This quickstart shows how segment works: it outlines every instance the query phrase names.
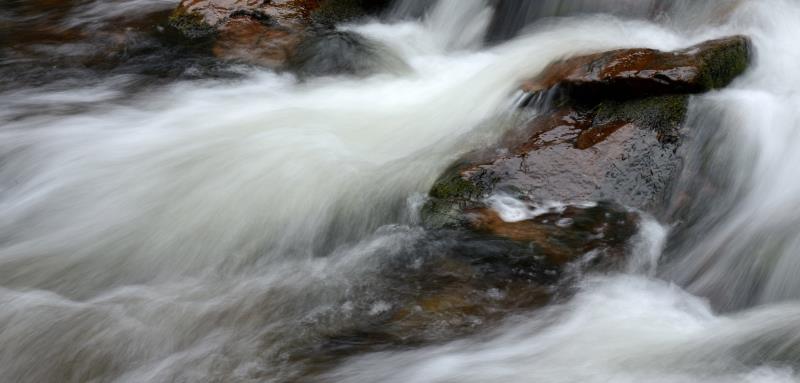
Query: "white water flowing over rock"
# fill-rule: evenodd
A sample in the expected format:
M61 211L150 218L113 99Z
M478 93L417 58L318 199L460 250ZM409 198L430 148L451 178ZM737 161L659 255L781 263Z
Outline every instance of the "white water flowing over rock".
M363 79L328 77L300 83L290 76L248 69L245 80L208 80L173 84L126 100L123 87L136 79L122 74L109 84L75 89L21 88L0 94L6 108L0 111L0 346L0 381L17 382L267 382L299 379L286 350L318 337L314 326L337 326L350 320L345 314L320 324L326 312L347 312L359 304L379 314L393 304L364 292L353 299L356 282L372 282L383 261L423 236L406 211L408 198L426 192L441 171L462 154L500 137L514 88L554 59L585 52L639 46L670 50L724 35L742 33L753 37L757 55L752 69L729 89L694 98L691 124L712 120L724 130L732 159L718 171L732 173L735 201L696 241L672 248L665 267L657 268L666 230L656 222L646 223L629 274L588 277L574 298L538 312L512 317L490 332L425 348L354 356L321 377L325 381L362 382L688 382L795 382L800 361L800 284L795 276L800 269L799 185L794 170L800 130L800 79L793 69L800 60L800 4L790 0L740 1L724 22L688 30L644 20L623 20L607 15L545 21L515 39L490 48L480 48L492 13L487 2L443 0L423 20L346 26L384 44L410 65L410 73L374 75ZM727 160L730 153L722 148L713 154ZM670 17L691 19L696 15L676 13Z
M704 301L666 283L637 276L619 275L586 280L581 287L582 291L568 303L550 308L531 316L513 318L492 333L444 345L403 352L377 354L360 358L327 376L325 380L347 382L483 382L492 381L515 382L639 382L644 381L667 382L797 382L792 368L758 367L759 358L780 356L759 354L763 350L781 350L797 346L800 315L800 306L784 306L765 308L732 317L717 317Z

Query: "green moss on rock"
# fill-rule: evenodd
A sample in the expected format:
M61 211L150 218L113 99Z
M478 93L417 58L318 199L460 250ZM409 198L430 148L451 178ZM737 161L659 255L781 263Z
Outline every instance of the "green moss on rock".
M438 228L463 226L464 222L464 216L463 211L477 204L477 200L482 194L482 188L461 175L459 166L453 166L434 184L429 193L430 198L421 211L423 220L426 226Z
M429 200L421 209L421 217L424 224L430 228L451 228L463 226L464 222L463 208L457 202L450 200L434 199Z
M472 196L479 194L479 188L475 185L462 177L461 175L455 172L444 177L435 183L430 192L430 196L434 198L446 199L451 198L469 198Z
M740 36L730 38L712 41L702 45L699 47L709 46L709 49L705 49L701 55L704 65L701 66L702 70L699 77L699 81L707 90L725 87L746 70L749 64L752 49L749 41L746 37Z
M183 12L179 9L169 17L169 26L175 29L185 37L194 40L199 40L211 38L216 34L216 29L212 26L206 23L204 19L200 14L188 13Z
M635 123L640 126L654 129L664 138L674 137L687 116L689 95L666 95L646 98L621 101L613 100L604 101L598 105L593 125L597 125L615 121L623 121Z

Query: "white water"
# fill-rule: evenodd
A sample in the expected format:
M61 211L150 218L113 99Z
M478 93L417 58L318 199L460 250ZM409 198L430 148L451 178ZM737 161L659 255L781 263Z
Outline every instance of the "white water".
M139 382L205 381L248 382L281 381L298 373L285 352L350 319L340 312L354 305L376 315L392 304L369 294L355 294L357 283L372 283L380 264L423 236L408 206L455 157L500 135L515 86L553 59L582 52L629 46L673 49L721 35L743 33L753 36L758 54L752 70L729 89L695 99L695 124L706 114L720 114L741 166L720 168L738 181L736 212L684 249L663 273L700 297L651 276L664 238L659 225L646 226L630 274L589 278L574 300L510 320L492 332L438 346L354 357L323 379L359 382L537 381L778 382L798 380L793 370L799 363L800 305L790 301L723 315L715 313L703 299L723 291L756 291L758 298L736 307L798 298L797 211L800 184L793 181L794 145L800 123L794 66L800 54L794 39L800 28L800 4L789 1L753 1L740 5L723 25L686 32L643 21L624 21L607 16L551 21L514 40L491 49L477 49L491 12L479 0L441 2L425 21L387 25L376 23L351 28L383 43L410 64L411 73L376 75L365 79L323 78L300 84L290 77L255 71L244 80L183 83L120 102L116 84L90 89L21 89L0 95L9 109L0 114L0 382ZM85 105L72 115L55 110L29 115L40 104ZM783 242L775 251L772 234Z
M453 342L446 345L396 353L382 353L360 358L326 377L332 381L355 382L639 382L797 382L792 368L761 365L761 360L785 352L796 355L796 349L784 349L797 346L800 316L800 306L771 307L730 317L716 317L704 301L684 292L678 287L642 277L620 275L589 279L582 284L583 291L567 303L530 315L513 318L497 331L471 339Z

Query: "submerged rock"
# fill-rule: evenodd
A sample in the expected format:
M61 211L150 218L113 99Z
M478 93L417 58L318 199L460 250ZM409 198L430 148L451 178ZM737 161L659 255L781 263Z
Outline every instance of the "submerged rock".
M568 207L547 212L528 223L529 227L508 227L491 211L472 211L476 232L443 230L427 232L425 237L408 245L401 253L388 257L374 283L351 287L353 299L333 305L338 308L314 318L312 322L331 322L327 318L349 318L338 327L326 327L320 344L303 345L286 353L307 359L315 365L335 365L342 357L400 346L416 346L453 339L485 328L515 313L551 303L570 289L562 283L586 267L600 269L614 266L613 260L621 258L621 246L636 228L636 216L623 211L611 213L616 207L601 205ZM568 254L571 247L591 250L578 264L552 254ZM521 241L509 241L495 235L509 229L515 230ZM548 257L530 256L539 253L538 246L551 248L541 253L552 255ZM371 298L359 302L365 296ZM532 240L531 245L523 240Z
M382 47L366 39L355 33L340 31L325 31L309 37L301 42L287 62L288 68L302 77L307 77L334 74L346 74L355 75L372 73L381 68L387 68L399 70L406 70L407 66L403 60Z
M285 68L297 51L303 57L296 60L311 61L308 47L321 40L331 42L327 30L336 23L351 20L379 10L389 1L372 0L183 0L170 17L170 25L188 40L210 43L211 50L216 57L275 68ZM341 59L341 55L329 58L331 50L324 50L316 54L323 57L315 61L336 60ZM315 68L325 68L334 72L344 65L325 66L317 64ZM353 48L351 43L345 48Z
M327 323L320 336L321 342L301 345L287 352L291 357L305 360L316 369L324 370L340 363L342 359L353 355L403 347L414 347L447 340L481 331L516 313L540 307L569 296L572 290L572 283L584 269L605 270L617 267L617 261L622 260L627 240L637 229L638 217L617 206L603 203L553 207L518 225L504 221L497 212L490 209L470 211L474 231L446 230L426 232L425 237L408 245L400 254L392 253L375 278L377 282L351 287L353 298L334 304L335 308L312 319L311 323ZM575 250L586 253L577 262L571 255ZM329 326L333 319L347 317L336 326Z

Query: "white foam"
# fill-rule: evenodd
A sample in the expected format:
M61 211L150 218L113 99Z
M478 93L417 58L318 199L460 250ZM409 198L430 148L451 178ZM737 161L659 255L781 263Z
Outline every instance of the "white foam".
M537 203L522 200L506 194L499 193L492 195L486 199L487 204L498 213L501 219L506 222L517 222L532 219L545 214L558 214L564 212L566 208L572 206L584 209L591 208L597 206L596 202L588 201L572 203L567 203L555 201L549 201ZM559 221L561 224L568 225L567 221Z

